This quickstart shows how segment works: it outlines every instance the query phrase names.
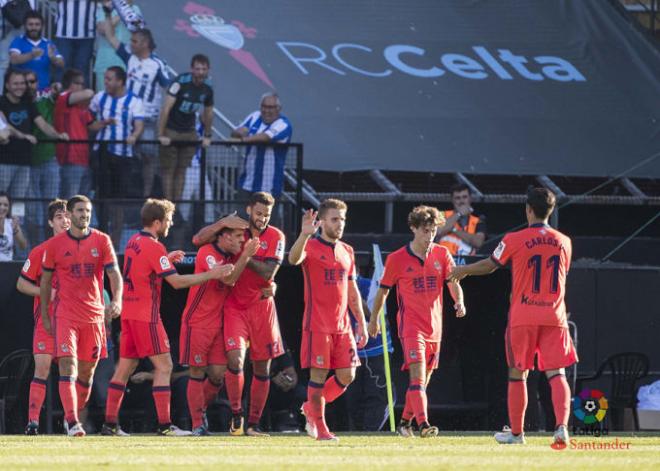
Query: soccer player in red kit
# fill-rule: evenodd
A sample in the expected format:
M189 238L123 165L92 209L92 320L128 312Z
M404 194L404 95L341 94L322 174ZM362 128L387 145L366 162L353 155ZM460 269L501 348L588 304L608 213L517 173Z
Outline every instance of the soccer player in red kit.
M371 336L377 335L379 328L378 316L392 287L396 284L398 305L397 322L404 355L404 368L409 370L410 380L402 416L398 431L404 437L414 437L411 419L415 418L422 438L437 436L438 429L428 423L426 389L433 371L438 365L442 332L442 314L443 286L446 281L453 299L457 317L464 317L466 313L462 290L458 282L447 281L450 271L456 265L447 248L434 243L438 226L444 224L444 219L435 207L416 206L408 216L408 224L414 235L412 242L392 253L387 258L383 274L374 302L368 329Z
M270 385L270 361L284 353L275 304L273 297L265 295L263 290L269 288L283 258L285 243L285 237L281 231L268 225L275 200L272 196L265 192L256 192L250 196L246 210L249 217L249 228L246 232L246 238L259 238L259 248L256 254L249 260L246 268L236 282L225 302L224 309L224 342L227 355L228 367L225 376L225 382L232 412L230 431L231 435L268 436L260 429L259 422L268 396ZM253 376L250 391L250 402L247 429L243 427L242 395L244 384L243 368L248 344L253 368Z
M308 400L301 407L307 421L306 429L309 435L320 440L337 440L336 436L329 431L325 419L325 405L332 402L341 395L355 378L356 368L360 364L357 354L357 348L363 348L368 339L361 297L355 280L356 272L353 248L340 240L345 227L347 206L344 202L336 199L327 199L320 204L318 214L312 210L308 210L303 217L301 233L291 249L288 258L292 265L302 264L305 290L305 305L301 351L301 368L310 368L310 379L308 385ZM354 336L348 311L349 307L357 318L357 340ZM326 379L330 369L336 371L332 378ZM312 237L320 226L321 232L316 237Z
M54 335L55 353L59 367L59 392L64 410L67 432L71 436L84 436L85 432L78 420L78 411L84 408L89 398L94 371L99 359L106 357L105 310L103 299L103 285L104 271L108 276L113 297L108 310L108 316L115 317L121 312L122 278L117 266L116 256L109 235L89 227L92 211L91 201L84 195L75 195L68 200L67 209L71 222L70 229L51 238L47 243L44 251L42 267L43 271L40 285L41 317L45 331ZM53 278L57 279L58 287L51 302ZM51 303L53 322L51 326Z
M534 368L534 357L538 354L538 368L546 374L549 381L556 420L556 428L553 439L555 444L568 444L567 424L570 412L570 389L565 377L565 368L575 363L578 358L568 330L566 310L564 301L566 279L572 257L572 246L570 238L548 225L548 219L554 208L556 200L554 194L545 188L535 188L528 192L526 204L526 215L529 226L525 229L507 234L489 258L473 264L454 268L451 279L459 280L466 276L486 275L503 266L510 265L512 274L512 288L508 323L505 336L506 351L509 370L508 397L508 410L511 430L495 433L496 442L507 444L525 444L523 428L527 397L526 380L529 370Z
M159 422L157 433L161 435L174 436L192 435L190 431L183 431L171 423L170 408L171 395L170 382L173 367L168 339L159 312L163 278L175 289L186 288L213 280L221 279L231 273L233 265L229 264L217 265L205 272L187 275L179 275L172 264L181 261L184 255L182 251L167 253L165 247L158 239L167 237L176 205L167 200L147 199L141 210L142 229L128 240L124 254L124 295L121 315L120 358L109 386L105 420L101 434L126 436L118 424L119 411L128 380L142 358L148 357L154 367L152 392Z
M33 339L33 351L35 367L33 379L30 386L29 398L28 421L25 431L26 435L38 435L40 413L46 393L46 384L50 371L52 360L55 354L55 346L53 336L45 331L41 322L40 301L40 291L39 284L41 279L43 254L46 246L46 241L33 249L27 258L17 282L17 288L21 293L34 297L34 307L33 311L35 324ZM69 229L70 223L66 210L66 200L56 199L48 204L48 223L53 231L53 235L57 235ZM53 289L57 291L57 281L53 278Z
M229 291L243 271L251 257L258 251L260 242L258 238L252 238L244 244L245 230L226 228L221 229L215 242L202 246L197 253L195 261L195 273L204 273L217 265L234 264L233 272L220 280L212 280L191 288L188 294L186 307L183 312L180 335L180 351L179 360L182 365L189 365L190 375L187 388L187 398L192 421L193 435L198 436L209 435L204 415L208 405L215 397L223 384L227 363L224 345L223 322L223 306Z

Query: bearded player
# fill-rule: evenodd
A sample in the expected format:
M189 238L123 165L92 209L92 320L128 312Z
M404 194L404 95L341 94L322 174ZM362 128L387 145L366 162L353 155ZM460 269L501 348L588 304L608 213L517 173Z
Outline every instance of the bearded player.
M318 214L310 209L304 215L300 235L290 250L288 260L293 265L302 265L305 287L305 305L301 351L301 368L310 368L310 380L308 384L308 400L301 406L307 422L306 429L309 435L319 440L337 440L336 436L330 432L325 421L325 406L341 396L355 378L356 368L360 364L357 354L357 348L363 348L367 341L366 323L360 294L356 282L356 268L353 248L340 240L345 227L347 206L344 202L336 199L327 199L320 204ZM357 318L357 346L348 312L349 307ZM327 380L329 370L334 370L335 374ZM321 233L313 237L319 227Z
M25 430L26 435L38 435L40 413L46 394L46 387L52 361L55 354L55 346L53 336L45 331L41 322L40 307L40 291L39 286L42 274L42 262L46 241L32 249L24 265L17 283L17 288L21 293L34 297L34 307L33 312L35 325L33 338L34 376L30 386L28 416L28 423ZM52 229L55 236L69 229L70 221L66 211L66 200L57 199L50 202L47 209L48 223ZM53 278L53 290L57 291L57 280Z
M529 370L534 368L534 357L538 354L538 366L547 376L550 386L556 425L553 439L555 444L567 444L569 439L567 427L570 410L570 390L565 375L565 369L579 360L568 330L566 309L564 301L566 280L572 256L572 244L570 238L549 226L547 222L556 204L555 194L544 188L535 188L528 192L526 206L527 228L506 235L490 257L474 264L454 268L450 279L459 280L467 276L487 275L504 266L510 265L512 274L512 286L509 315L505 338L507 361L509 367L508 406L510 429L495 434L496 442L503 444L525 444L523 427L527 398L526 380Z
M181 261L184 255L181 250L168 253L159 239L167 237L176 205L167 200L148 199L141 208L142 230L130 238L124 251L124 295L121 316L120 358L109 386L105 420L102 430L103 435L126 436L118 424L119 411L128 380L142 358L149 358L154 367L152 393L157 412L158 424L157 434L167 436L186 436L192 433L180 429L171 423L170 408L171 395L170 384L173 366L170 351L169 341L160 316L160 304L163 278L176 290L202 284L211 280L219 280L231 273L233 265L229 264L217 265L206 272L180 276L172 264Z
M398 305L397 322L404 355L404 369L408 369L410 376L403 414L397 431L404 437L413 437L412 421L415 417L421 438L437 436L438 428L430 425L428 421L426 388L433 372L438 366L442 328L442 314L443 286L446 281L453 299L457 317L464 317L466 313L462 289L457 282L448 280L449 274L455 263L447 248L434 243L438 227L444 223L444 219L436 208L427 206L416 206L408 216L408 224L414 236L411 242L388 256L379 288L375 297L368 329L371 336L376 336L380 328L377 315L382 309L391 288L396 285Z
M102 293L104 273L109 277L112 299L107 314L113 318L121 314L122 278L117 266L116 256L109 235L89 227L92 213L92 202L84 195L75 195L67 201L67 212L71 221L70 228L48 240L44 251L42 267L43 271L40 285L41 317L44 330L54 335L55 354L59 367L59 392L64 410L65 428L69 436L81 437L86 434L78 419L78 411L84 408L90 396L92 378L99 359L106 357L105 310ZM59 288L52 297L52 280L57 279ZM51 303L53 322L51 326Z

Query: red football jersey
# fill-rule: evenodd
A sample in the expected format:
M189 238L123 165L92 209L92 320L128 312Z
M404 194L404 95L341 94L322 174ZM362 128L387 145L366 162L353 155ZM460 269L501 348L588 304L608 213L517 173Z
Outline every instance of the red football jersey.
M509 318L509 326L528 325L542 325L567 327L566 310L564 301L566 277L569 270L572 253L572 246L570 238L558 231L544 224L535 224L523 230L507 234L502 240L491 256L492 261L501 266L511 263L512 283Z
M141 231L132 236L127 243L124 252L124 268L123 273L124 289L123 294L122 319L137 320L146 322L157 323L161 317L159 312L161 296L162 282L164 277L177 273L167 256L166 247L147 232Z
M20 276L27 281L39 287L42 274L42 264L44 252L46 248L47 240L34 248L29 254L23 266ZM35 324L35 330L42 324L40 306L40 296L35 296L33 302L33 313ZM52 283L53 295L57 292L58 289L57 276L54 275L52 279ZM51 302L50 309L51 316L53 304Z
M330 334L351 332L351 325L348 312L348 281L355 279L356 273L353 248L341 241L333 244L324 240L320 237L314 237L307 242L305 250L306 256L302 264L305 292L304 290L305 307L303 323L303 329L307 331Z
M455 263L447 248L433 243L424 261L413 253L409 244L392 253L387 257L383 276L380 282L381 287L389 289L396 285L398 306L397 321L400 338L421 337L427 341L436 342L441 341L442 325L442 307L444 283Z
M249 268L245 268L226 300L226 304L234 308L243 310L263 299L261 289L269 286L269 282L265 280L255 272ZM285 236L280 230L269 225L259 236L260 243L260 247L257 252L251 259L262 262L271 260L281 265L283 259L285 244ZM249 240L252 236L250 231L246 229L245 240Z
M191 326L196 325L209 326L209 328L217 328L221 323L223 306L226 298L232 288L218 280L210 280L203 284L191 287L188 294L186 306L181 320ZM194 273L202 273L210 270L217 265L235 263L236 257L222 250L217 244L207 244L200 248L196 256Z
M106 233L91 228L89 234L79 239L71 235L70 231L66 231L48 240L44 252L42 267L44 271L53 271L58 280L59 287L53 300L53 315L57 318L61 318L83 323L103 322L104 316L103 288L104 270L116 266L117 261L110 237Z

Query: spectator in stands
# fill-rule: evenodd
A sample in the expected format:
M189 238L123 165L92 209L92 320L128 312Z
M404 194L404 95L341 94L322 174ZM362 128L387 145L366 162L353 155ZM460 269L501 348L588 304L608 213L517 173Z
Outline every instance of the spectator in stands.
M19 219L11 214L11 200L8 194L4 191L0 191L0 262L5 261L11 261L13 257L14 246L22 250L26 249L28 244L27 240L22 230Z
M268 399L268 409L270 413L271 430L277 432L298 432L300 426L299 419L299 411L302 404L307 398L306 385L301 385L294 365L294 361L290 351L287 349L283 355L272 360L270 369L271 381L270 389Z
M14 68L26 71L33 71L36 75L38 79L38 89L43 90L51 84L50 75L51 64L62 69L64 66L64 60L53 43L42 36L43 28L43 19L40 13L36 11L31 11L24 17L24 23L25 33L12 41L9 52L10 56L10 62Z
M35 201L28 204L27 214L28 230L30 237L33 241L40 241L45 239L44 224L48 204L58 196L60 187L60 169L55 157L55 144L51 142L39 142L33 147L30 174L30 197L44 201ZM25 77L29 90L38 112L48 124L53 125L53 117L56 97L59 91L59 86L55 84L50 88L38 91L38 81L36 73L32 71L27 71ZM48 135L35 126L33 135L40 141L51 139Z
M475 255L480 248L485 242L487 230L485 216L476 216L472 207L472 202L470 188L464 184L458 184L451 188L453 210L449 210L444 213L446 221L445 225L438 229L439 243L447 248L454 257L458 256Z
M97 120L89 128L94 131L101 130L97 135L97 141L123 141L105 145L99 149L100 175L100 189L102 199L139 197L141 192L135 192L135 176L140 173L139 163L134 152L134 147L143 131L144 110L142 101L126 88L127 74L121 67L112 66L106 71L104 79L105 91L97 93L92 100L90 108ZM119 246L123 229L123 210L121 205L113 204L110 211L112 226L111 236L115 246Z
M196 114L199 113L205 132L201 142L203 147L207 147L211 144L214 97L209 75L210 62L207 56L201 54L197 54L192 57L191 64L191 71L178 76L169 87L163 104L159 119L160 162L164 196L171 201L179 200L183 190L185 173L195 153L198 140L195 124ZM171 145L175 141L189 141L192 145Z
M68 140L68 135L64 133L58 133L39 113L28 91L25 75L21 70L9 69L5 75L4 84L4 93L0 100L0 110L6 118L10 128L11 136L8 144L0 146L0 191L7 191L15 199L26 197L28 193L33 144L36 144L36 139L32 133L35 125L50 138Z
M57 98L54 116L54 123L57 131L67 133L71 140L89 140L88 127L94 120L89 109L89 103L94 95L93 90L84 88L84 77L82 72L76 69L67 69L63 77L62 83L63 91ZM60 195L67 199L76 194L89 195L91 188L90 156L88 143L59 143L55 149L61 172L61 186ZM114 119L110 119L103 124L109 125L113 123Z
M65 66L77 69L83 72L86 84L89 84L89 74L93 56L94 43L96 35L96 13L98 0L57 0L58 13L56 23L55 42L64 60Z
M240 177L238 200L247 200L251 193L262 191L268 192L277 198L281 195L283 188L284 170L288 149L271 147L257 144L282 143L290 143L292 135L292 126L288 119L280 114L282 107L278 94L270 92L263 95L260 102L260 110L251 113L230 135L244 143L255 144L247 146L244 163L244 169Z
M0 10L0 79L3 77L10 65L9 58L9 51L10 45L16 37L20 36L23 26L23 18L5 18ZM37 0L28 0L29 5L32 10L36 9ZM0 8L4 7L10 0L0 0Z
M3 145L8 143L9 142L10 132L10 128L7 123L6 118L2 112L0 112L0 145Z
M128 84L127 89L143 101L145 114L143 140L154 141L158 138L158 118L162 102L162 88L168 87L170 80L164 62L152 53L156 47L152 34L148 29L142 29L132 33L130 40L130 48L116 38L111 26L112 17L106 13L106 24L107 38L119 57L123 60L127 68ZM144 144L139 147L139 153L143 160L143 196L147 197L152 196L154 179L157 170L159 147L153 144Z
M363 431L379 431L387 420L389 415L382 337L380 334L374 338L370 338L364 349L358 349L358 355L363 366L357 369L355 380L349 386L345 395L346 406L349 417L349 429ZM356 280L363 302L363 309L366 317L373 315L378 315L378 313L371 313L366 301L368 298L371 285L371 280L358 275ZM392 354L393 348L389 326L386 326L387 336L388 352ZM393 401L396 402L396 391L393 387ZM352 322L355 329L355 320L351 317Z
M128 42L131 38L131 34L122 21L117 11L112 8L112 0L103 0L103 9L97 9L96 20L97 37L96 40L96 54L94 66L95 80L95 88L98 92L104 88L104 74L108 67L114 66L118 66L125 69L125 63L116 53L116 48L111 45L107 38L110 33L114 34L117 40L122 43ZM133 4L133 0L126 0L135 13L142 15L139 6ZM110 26L107 26L106 19L107 14L106 10L111 10L111 16Z

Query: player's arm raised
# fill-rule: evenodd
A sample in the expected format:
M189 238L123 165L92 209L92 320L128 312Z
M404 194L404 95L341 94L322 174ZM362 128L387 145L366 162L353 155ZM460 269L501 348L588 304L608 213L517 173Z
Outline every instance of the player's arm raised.
M389 293L390 289L381 286L378 290L375 295L368 326L368 332L371 337L375 337L379 333L380 329L379 319L381 310L383 309L386 300Z
M224 265L217 265L208 271L195 274L181 275L177 273L173 273L165 277L165 280L175 289L182 289L201 284L214 279L219 280L231 273L235 266L231 264L226 264Z
M224 217L212 224L204 227L196 234L193 237L192 241L195 246L200 247L206 244L213 242L217 236L218 232L225 228L246 230L249 226L248 222L242 218L237 216L235 212Z
M52 334L49 313L49 307L52 291L52 279L53 273L49 270L43 270L40 287L39 286L41 302L41 316L44 329L47 333Z
M233 286L236 282L247 265L252 256L256 254L260 246L259 238L255 237L247 241L243 247L243 251L234 266L234 269L226 276L220 279L225 285Z
M316 219L318 213L312 209L308 209L304 213L302 220L302 224L301 233L289 251L288 260L291 265L298 265L303 262L306 255L305 250L307 242L317 231L321 223Z
M123 288L123 279L116 263L106 268L106 273L108 277L112 295L112 300L110 304L109 314L110 318L116 318L120 315L122 310Z

